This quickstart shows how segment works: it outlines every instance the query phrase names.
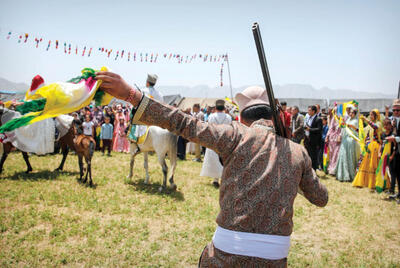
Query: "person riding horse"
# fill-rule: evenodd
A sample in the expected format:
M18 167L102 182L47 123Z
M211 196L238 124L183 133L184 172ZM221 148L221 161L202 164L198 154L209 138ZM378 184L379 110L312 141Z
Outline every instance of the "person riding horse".
M148 74L146 82L146 87L141 91L147 96L153 99L155 99L163 103L164 102L163 95L156 89L154 87L157 81L158 77L156 74ZM130 127L128 127L129 133L128 137L132 144L133 143L138 143L138 139L142 136L145 135L148 127L144 125L138 125L130 123ZM135 147L139 150L138 146Z

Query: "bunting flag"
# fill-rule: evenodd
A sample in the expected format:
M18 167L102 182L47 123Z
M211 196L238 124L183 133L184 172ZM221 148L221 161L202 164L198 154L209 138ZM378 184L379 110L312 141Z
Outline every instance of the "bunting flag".
M387 167L388 167L391 148L391 143L386 141L384 141L384 148L378 166L376 170L376 183L375 187L377 192L380 193L386 189L389 183L389 177L387 171Z
M199 54L199 57L197 57L197 53L190 55L183 55L178 53L138 52L138 54L140 53L140 57L141 61L148 62L156 63L158 60L158 55L164 55L164 60L174 60L178 63L190 63L195 62L196 59L202 59L198 62L219 62L222 60L226 60L227 56L226 54ZM115 50L113 49L107 49L103 47L99 47L98 51L102 54L105 53L106 57L111 57L112 55L115 60L120 59L125 59L130 62L130 57L124 57L126 51L130 51L127 49ZM64 41L64 54L70 54L81 55L82 57L87 53L77 53L80 51L86 50L87 45L75 45L69 42ZM14 36L19 43L28 43L30 35L28 33L18 34L14 31L10 31L6 33L6 40L12 40ZM50 39L46 40L42 37L35 37L33 40L36 48L38 48L42 42L46 42L49 45L45 48L47 52L50 48L50 45L53 41ZM54 49L57 50L60 42L57 38L54 42ZM134 57L134 61L136 61L136 54L137 52L133 52ZM113 51L116 51L114 55Z
M327 174L328 174L329 158L329 147L327 143L326 142L324 146L323 157L323 169L326 175Z
M115 61L122 60L133 63L140 62L152 63L165 62L165 61L180 64L207 63L216 63L222 61L220 72L220 86L223 87L223 74L224 62L227 61L228 54L222 54L196 53L189 55L183 55L179 53L169 52L160 53L156 52L134 51L131 49L117 49L100 47L93 51L91 46L73 44L67 41L61 41L58 39L47 39L42 37L42 35L34 35L32 36L41 36L40 37L30 38L32 34L24 33L18 33L14 31L5 32L5 39L11 41L16 40L18 44L32 44L39 49L45 49L45 51L58 50L59 45L64 46L63 50L64 55L72 55L84 57L91 57L95 52L96 55L106 57ZM43 41L47 46L40 45ZM133 53L133 61L131 61L131 56ZM125 56L126 52L129 55Z
M239 106L231 99L229 97L225 97L225 101L226 101L230 104L237 108L237 110L239 110Z
M43 77L37 76L33 79L31 87L26 94L24 102L16 108L23 116L9 121L0 127L0 133L8 132L16 129L20 127L29 125L47 118L51 118L77 111L90 104L92 100L95 100L97 106L106 105L110 102L113 97L107 93L98 89L102 81L95 79L95 70L90 68L84 68L81 72L80 76L73 78L66 82L60 82L44 85ZM107 71L107 67L102 67L100 71Z
M222 62L220 72L220 85L222 88L223 84L223 74L224 62Z

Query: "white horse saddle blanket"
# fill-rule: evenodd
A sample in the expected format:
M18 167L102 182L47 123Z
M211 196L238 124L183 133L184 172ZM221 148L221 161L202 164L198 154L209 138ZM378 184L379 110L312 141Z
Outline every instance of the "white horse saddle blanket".
M61 115L55 120L51 118L43 120L27 126L19 128L13 131L5 133L7 138L2 143L11 142L13 146L22 151L34 153L40 155L54 152L55 132L56 127L60 134L60 137L66 134L71 126L73 119L73 117L66 115ZM22 116L17 112L11 111L7 114L8 118L2 118L2 120L7 121Z

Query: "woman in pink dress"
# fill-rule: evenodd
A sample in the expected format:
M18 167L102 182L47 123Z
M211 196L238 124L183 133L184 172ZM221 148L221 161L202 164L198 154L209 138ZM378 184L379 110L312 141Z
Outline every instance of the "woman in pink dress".
M124 152L128 153L129 151L129 142L127 138L125 131L127 127L127 126L124 113L122 111L118 110L115 116L114 127L114 136L113 147L113 151L120 152Z
M339 152L341 140L340 141L341 135L341 129L338 123L334 117L334 112L332 109L329 113L329 129L325 141L327 145L328 143L329 153L329 157L328 174L333 175L335 175L335 171L338 159Z

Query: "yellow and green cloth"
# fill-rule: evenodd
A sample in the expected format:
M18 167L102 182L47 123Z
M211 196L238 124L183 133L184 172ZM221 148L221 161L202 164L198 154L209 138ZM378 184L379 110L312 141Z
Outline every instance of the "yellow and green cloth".
M66 82L58 82L43 86L43 79L39 76L35 77L31 87L26 94L24 103L16 108L23 116L9 121L0 127L0 133L8 132L16 129L20 127L26 126L48 118L53 118L63 114L75 112L88 105L95 99L96 105L107 105L113 97L103 91L98 90L102 82L95 79L96 70L89 68L84 68L81 72L80 76L71 79ZM102 67L100 71L107 71L107 67Z

